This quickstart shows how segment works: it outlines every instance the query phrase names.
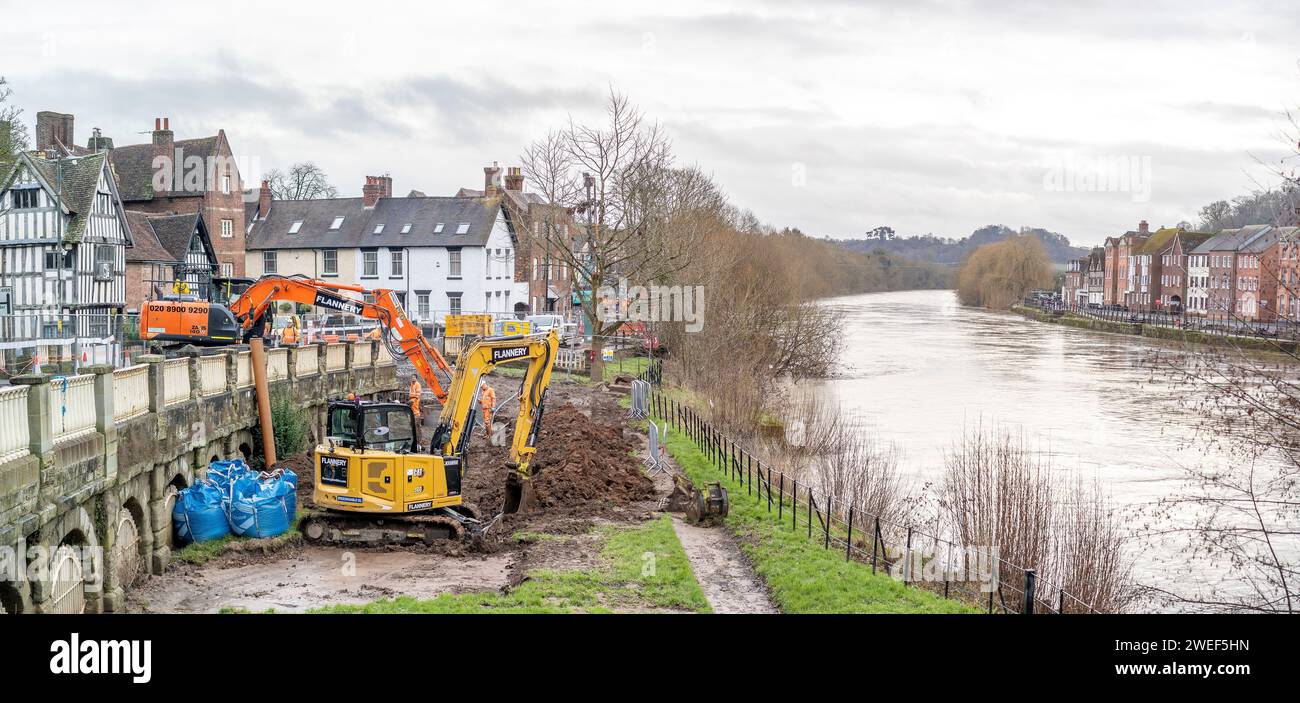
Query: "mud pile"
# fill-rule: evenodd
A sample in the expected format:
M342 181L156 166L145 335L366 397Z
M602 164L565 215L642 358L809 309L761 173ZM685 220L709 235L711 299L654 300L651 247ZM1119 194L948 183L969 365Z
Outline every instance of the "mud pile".
M654 484L644 475L640 462L633 453L640 447L636 441L626 437L620 424L603 422L589 418L571 404L547 409L542 421L541 436L533 465L537 475L533 482L541 511L565 508L585 503L629 503L655 498ZM503 501L508 449L502 447L474 446L470 453L470 468L463 487L466 499L480 506L481 512L488 513L498 510Z

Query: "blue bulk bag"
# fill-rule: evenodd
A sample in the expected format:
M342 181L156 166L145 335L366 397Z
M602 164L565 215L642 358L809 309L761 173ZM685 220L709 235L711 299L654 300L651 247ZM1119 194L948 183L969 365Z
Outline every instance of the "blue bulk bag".
M212 481L203 480L178 492L172 515L174 528L181 544L214 540L230 534L230 529L224 505L225 499L221 489Z
M231 489L233 482L244 476L252 474L252 471L242 459L233 459L235 460L217 461L213 462L209 465L208 476L222 491L228 501L231 495Z
M230 530L237 535L260 538L277 536L284 533L292 526L296 513L296 482L285 478L284 472L264 474L259 479L247 474L234 480L231 485L231 497L228 505Z

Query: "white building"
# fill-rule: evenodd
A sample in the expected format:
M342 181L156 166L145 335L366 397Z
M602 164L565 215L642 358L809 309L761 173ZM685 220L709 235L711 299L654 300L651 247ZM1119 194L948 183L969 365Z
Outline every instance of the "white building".
M103 152L80 157L50 160L23 153L7 173L0 173L0 316L0 343L9 349L56 346L66 348L84 344L101 348L93 351L97 360L105 360L103 346L114 341L115 314L121 313L125 304L125 250L131 243L127 219Z
M362 197L288 201L271 199L268 192L263 195L249 229L246 270L251 278L267 274L299 275L372 289L392 289L403 303L409 316L419 322L442 322L446 314L486 312L506 316L527 303L528 283L515 281L515 233L501 197L464 198L450 197L391 197L391 178L369 176Z
M1187 284L1185 308L1187 313L1199 315L1205 315L1208 308L1210 269L1209 264L1210 254L1200 251L1199 247L1187 255Z

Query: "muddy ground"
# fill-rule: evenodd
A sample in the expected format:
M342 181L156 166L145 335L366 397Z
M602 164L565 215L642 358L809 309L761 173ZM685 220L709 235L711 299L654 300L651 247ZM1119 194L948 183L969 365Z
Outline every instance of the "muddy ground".
M642 465L646 444L645 434L628 429L617 393L581 384L556 382L549 391L536 460L538 506L532 511L500 517L473 543L449 541L426 547L348 548L302 544L294 539L269 551L252 544L228 551L201 566L175 562L164 576L150 579L127 593L129 612L215 612L225 608L295 612L337 603L362 603L398 595L426 598L445 593L506 589L521 582L528 571L539 569L574 570L600 567L599 539L592 529L602 525L637 525L656 516L661 500L673 487L667 473L647 478ZM722 528L698 528L675 519L675 527L706 595L717 612L771 612L771 602L730 535ZM503 499L508 447L489 445L480 428L471 441L463 493L485 518L498 514ZM311 458L301 454L278 464L299 474L299 505L311 507ZM520 387L517 379L493 378L503 420L512 420L517 407L510 400ZM567 540L518 539L529 534L566 535Z

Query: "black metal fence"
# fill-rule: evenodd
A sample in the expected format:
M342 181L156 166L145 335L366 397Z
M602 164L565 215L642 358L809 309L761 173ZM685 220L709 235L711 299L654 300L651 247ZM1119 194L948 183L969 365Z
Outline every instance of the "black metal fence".
M775 515L778 525L786 525L829 550L839 550L846 560L870 564L873 573L888 571L904 583L971 604L992 613L1097 613L1092 605L1040 577L1036 570L1014 565L986 549L982 551L988 567L970 579L970 561L979 551L914 527L894 523L848 501L815 489L756 459L754 455L687 406L654 389L651 394L651 413L688 437L703 453L711 465L745 491L732 497L732 501L752 500Z
M1231 313L1221 312L1208 315L1188 314L1185 310L1178 312L1133 310L1114 305L1108 306L1081 305L1053 299L1028 298L1023 301L1025 305L1043 311L1069 313L1083 317L1119 323L1148 325L1209 335L1246 337L1300 341L1300 323L1286 319L1270 321L1250 321L1237 318Z

